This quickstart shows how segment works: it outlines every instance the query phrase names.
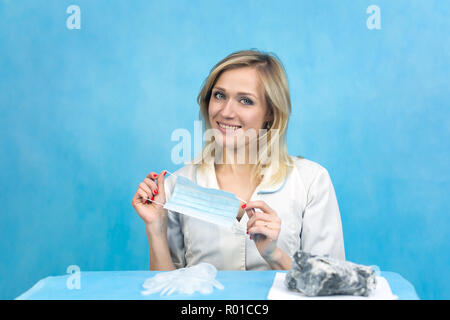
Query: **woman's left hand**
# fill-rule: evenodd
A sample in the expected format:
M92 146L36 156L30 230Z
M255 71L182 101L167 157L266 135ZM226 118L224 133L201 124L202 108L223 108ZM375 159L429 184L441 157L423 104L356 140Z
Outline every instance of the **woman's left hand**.
M259 201L251 201L247 203L245 209L249 217L249 220L247 224L247 232L250 236L250 238L254 240L257 248L263 258L267 260L272 260L277 247L277 242L281 227L281 221L276 212L260 199ZM260 211L255 211L255 208L262 210Z

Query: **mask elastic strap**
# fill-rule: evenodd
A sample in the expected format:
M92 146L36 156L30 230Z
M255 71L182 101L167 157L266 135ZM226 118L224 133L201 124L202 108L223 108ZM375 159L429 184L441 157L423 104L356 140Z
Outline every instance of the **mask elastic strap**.
M154 200L152 200L148 198L147 199L148 201L153 202L162 206L163 206L165 205L161 203ZM241 201L245 203L246 205L248 202L240 198L235 195L236 198ZM164 170L171 175L178 176L178 175L171 172L167 170Z

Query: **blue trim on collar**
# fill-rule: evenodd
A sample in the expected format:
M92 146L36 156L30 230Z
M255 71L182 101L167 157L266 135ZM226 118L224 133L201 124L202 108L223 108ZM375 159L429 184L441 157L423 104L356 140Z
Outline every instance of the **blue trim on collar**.
M256 193L259 194L267 194L276 192L283 188L284 184L285 185L288 178L288 175L287 175L284 180L280 187L275 190L261 190Z

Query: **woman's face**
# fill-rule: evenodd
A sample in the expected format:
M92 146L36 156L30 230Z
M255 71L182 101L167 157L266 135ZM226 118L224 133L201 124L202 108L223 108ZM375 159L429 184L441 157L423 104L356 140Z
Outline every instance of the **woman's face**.
M221 145L229 147L235 146L237 139L237 135L252 129L258 134L260 129L263 129L266 121L271 120L271 118L268 114L268 108L265 100L263 87L256 70L250 67L244 67L242 68L228 70L221 74L212 90L209 106L209 120L213 129L219 130L220 136L215 136L216 141ZM224 125L232 126L225 129Z

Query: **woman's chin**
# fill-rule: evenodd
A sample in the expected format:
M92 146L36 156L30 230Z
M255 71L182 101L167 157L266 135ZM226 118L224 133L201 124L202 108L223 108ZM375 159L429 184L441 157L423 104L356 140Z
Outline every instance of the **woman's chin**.
M221 147L227 150L232 150L235 152L241 152L239 151L245 152L245 149L247 144L244 142L240 141L239 144L236 140L233 142L223 140L221 144Z

